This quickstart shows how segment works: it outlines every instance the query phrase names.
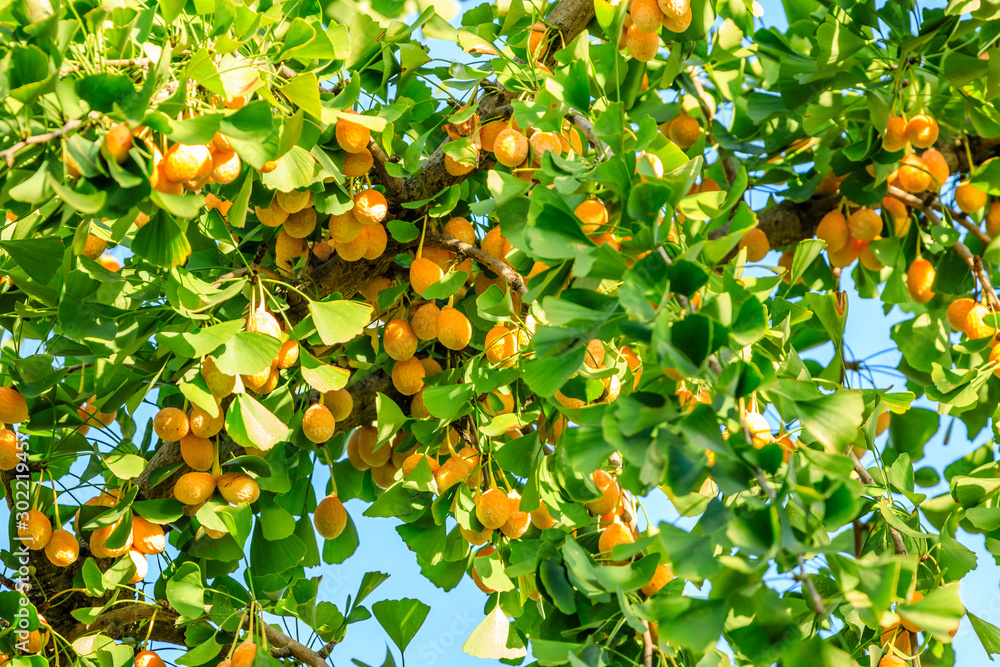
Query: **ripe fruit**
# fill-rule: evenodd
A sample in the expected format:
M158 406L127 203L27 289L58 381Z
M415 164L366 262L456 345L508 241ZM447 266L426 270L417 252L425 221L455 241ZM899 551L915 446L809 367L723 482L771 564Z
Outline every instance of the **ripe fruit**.
M690 4L690 0L658 0L658 4L664 15L663 25L672 32L681 33L685 31L690 25L693 18L693 14Z
M850 239L840 251L828 251L828 258L832 266L837 267L844 267L849 265L858 259L862 244L862 242L854 239Z
M531 523L540 530L551 528L556 525L556 522L551 515L547 506L542 501L537 508L529 513Z
M500 531L509 538L516 539L520 537L527 531L531 518L529 513L520 510L521 496L517 491L512 490L507 493L508 509L508 516L505 522L500 527Z
M922 153L921 157L931 174L932 180L932 189L939 190L944 185L950 176L950 170L946 160L943 155L939 151L931 149Z
M469 476L470 471L465 462L460 457L452 456L447 459L434 473L435 480L439 494L443 494L450 488L464 479Z
M1000 201L994 201L991 205L985 217L986 223L986 233L992 238L996 236L1000 231Z
M205 178L211 174L213 166L211 153L206 145L196 145L174 144L165 153L163 159L163 173L170 182L181 183L188 181L196 181Z
M483 531L477 532L459 526L462 537L472 545L480 545L489 542L491 538L493 530L491 529L484 529Z
M922 627L907 619L905 613L901 611L899 615L901 619L901 623L902 627L911 632L918 633L923 631ZM915 604L924 598L924 595L918 591L913 591L909 596L907 600L907 604Z
M403 461L402 468L404 478L409 478L421 460L426 460L432 474L436 473L440 466L436 459L425 454L416 453L410 455Z
M433 303L426 303L415 310L411 319L411 328L413 332L419 340L431 340L437 337L437 319L441 310Z
M133 585L143 580L148 572L148 564L144 554L134 549L129 549L127 555L135 568L135 573L129 581L129 585Z
M901 165L897 171L897 176L900 186L905 190L916 193L922 192L928 190L931 186L931 174L927 166L922 159L914 155L907 155L901 161Z
M740 250L747 248L747 262L757 262L762 260L770 250L770 246L769 241L765 233L760 228L754 228L747 232L740 240L738 246Z
M103 154L110 159L114 159L116 162L121 163L127 158L129 151L133 144L132 134L128 126L123 123L119 123L112 126L107 133L104 138L101 149Z
M76 537L66 530L60 529L52 532L51 536L44 549L46 556L51 563L58 567L66 567L74 563L77 559L79 555L79 543Z
M100 265L106 269L113 272L117 272L121 270L122 266L114 256L109 254L103 254L97 260Z
M351 241L345 242L337 242L335 245L335 250L342 259L349 262L357 261L364 257L368 249L368 227L362 227L357 234Z
M588 199L577 206L574 212L577 217L581 220L584 233L589 234L593 233L608 224L609 218L609 214L607 209L601 201L596 199Z
M383 332L383 346L390 357L395 360L399 361L411 358L416 351L418 343L417 337L410 325L401 319L393 319L386 323Z
M277 205L290 214L296 213L313 204L313 196L311 191L307 190L298 190L289 192L279 191L275 194L275 201Z
M502 325L496 325L487 332L486 337L486 344L485 355L490 362L498 364L513 357L517 352L518 348L518 342L514 332Z
M420 360L415 357L395 362L393 366L391 374L393 384L398 391L405 395L411 395L415 394L423 388L426 372Z
M355 216L353 210L349 210L345 213L332 215L328 223L328 229L332 240L337 243L346 243L356 239L362 228L362 224Z
M220 371L217 367L214 358L210 356L206 356L202 363L201 374L211 394L217 398L223 398L231 394L235 387L235 376L226 374Z
M161 526L146 520L138 516L133 516L132 529L132 547L144 554L149 555L155 555L160 553L165 549L166 543L164 532Z
M231 667L250 667L254 662L257 651L257 645L253 641L247 640L235 649L231 661Z
M182 410L176 408L168 407L160 410L154 418L153 423L153 427L156 434L163 440L172 442L181 440L180 439L189 432L189 424L187 416Z
M919 303L926 303L932 299L934 295L932 288L935 277L935 269L927 259L919 258L913 261L909 267L907 273L907 288L912 298Z
M533 159L534 165L541 165L541 156L546 152L553 152L559 155L562 153L562 143L558 134L553 132L535 132L529 139L529 143Z
M298 212L289 214L283 224L282 228L291 238L304 239L310 237L315 229L317 218L315 208L311 207L307 207Z
M473 226L469 221L462 217L454 217L447 222L443 229L444 234L470 245L475 244L475 231Z
M0 423L9 424L15 424L23 422L28 419L28 410L25 399L17 390L7 387L0 387Z
M610 474L603 470L599 469L592 474L592 478L598 489L601 493L602 497L587 503L587 507L594 515L603 515L617 508L620 500L620 488L617 482Z
M257 206L254 209L259 221L265 226L270 227L278 227L282 225L289 215L289 213L279 206L276 196L265 210Z
M48 517L38 510L29 510L24 517L18 517L17 525L18 535L21 539L23 545L30 550L42 550L48 543L52 534L52 524Z
M20 454L23 450L18 437L16 433L10 430L2 429L0 432L0 470L10 471L14 469L17 465L20 459Z
M289 339L284 342L279 350L277 357L277 368L282 369L286 369L290 368L298 361L299 353L299 346L297 341Z
M668 137L671 141L682 149L686 150L695 144L701 136L703 130L697 120L685 112L682 113L669 122L667 130Z
M409 277L412 289L419 295L422 296L427 288L443 279L443 271L439 265L426 257L419 257L410 264Z
M655 570L652 579L640 589L647 598L652 596L670 582L674 577L674 573L668 565L664 564L659 564Z
M909 212L905 204L894 197L887 196L882 199L882 209L887 213L894 224L894 235L898 237L905 236L909 230L910 220Z
M358 152L346 154L341 172L346 178L355 178L362 177L370 171L374 164L374 159L372 154L366 147Z
M376 448L378 440L377 432L374 427L369 426L362 428L357 431L358 437L358 453L361 459L370 467L379 467L384 465L389 461L391 454L391 447L386 443Z
M483 526L490 530L499 528L505 524L509 518L510 504L507 496L500 489L492 488L481 495L476 501L476 515Z
M956 203L961 210L968 214L973 214L984 208L987 202L988 194L967 181L966 181L955 188L954 197Z
M648 33L654 33L658 32L662 25L665 18L663 13L655 0L634 0L630 7L630 14L633 22L642 31Z
M351 119L351 116L358 116L356 112L348 110L343 112L337 119L335 133L338 145L345 151L349 153L358 153L366 149L371 137L369 128Z
M826 242L829 251L834 252L841 250L848 242L850 233L847 220L843 214L839 211L831 211L824 216L817 227L816 232L816 237Z
M180 440L180 449L182 458L186 465L196 471L207 471L212 465L215 459L215 446L209 439L196 436L192 433L189 433Z
M327 407L322 404L317 403L310 406L304 414L302 422L302 430L307 439L314 443L318 444L328 441L334 434L336 427L335 417Z
M373 483L380 488L387 489L395 483L395 475L398 469L391 461L385 465L371 469L372 479Z
M748 411L743 414L743 420L752 437L752 443L755 448L760 449L766 445L774 441L769 424L760 412Z
M165 663L155 652L146 650L136 654L134 661L135 667L165 667Z
M211 438L218 434L221 430L224 424L225 417L220 407L217 417L213 417L208 413L195 405L191 411L189 422L190 433L195 436L201 438Z
M875 239L880 233L882 229L882 219L875 211L869 208L860 208L849 217L847 222L851 237L860 241L865 242Z
M344 389L330 391L325 393L323 398L323 402L330 411L335 421L341 421L346 419L351 413L353 409L353 397L349 391Z
M529 141L522 133L514 129L509 128L499 132L494 141L494 154L498 163L511 168L516 167L522 163L527 157L529 149Z
M387 246L388 240L387 234L385 228L381 225L371 225L366 228L367 234L367 242L364 257L369 260L374 260L379 258L384 252Z
M481 548L476 554L473 559L471 567L471 575L477 587L482 591L488 595L490 595L496 591L484 584L475 566L475 561L480 558L484 558L496 552L496 548L491 545L488 545Z
M535 22L531 27L528 42L528 55L535 59L544 57L544 43L546 31L545 25L539 22Z
M236 180L240 173L242 168L242 163L238 155L234 152L218 152L213 155L213 165L211 174L212 178L216 183L225 185L231 183Z
M439 341L447 348L456 351L464 349L469 343L472 333L471 324L464 314L452 307L446 307L440 311L437 321L437 332Z
M174 498L185 505L200 505L209 499L215 491L216 481L212 475L206 472L190 472L181 476L175 484L173 491Z
M615 546L622 544L632 544L634 540L631 530L627 527L620 523L613 523L602 530L599 539L598 548L601 553L606 554L610 552Z
M869 246L868 242L862 243L858 258L861 265L871 271L876 272L880 271L885 267L877 258ZM877 235L876 240L882 238Z
M914 147L923 149L931 147L937 140L939 135L939 127L937 122L933 118L926 114L918 114L912 118L907 125L906 130L908 140Z
M234 505L245 502L252 503L259 499L260 489L255 480L247 474L238 472L227 472L220 477L217 482L218 489L225 500Z
M880 642L884 649L890 645L899 651L905 654L909 654L911 649L910 637L909 633L903 630L898 622L890 626L882 628L883 632L881 633Z
M882 143L883 147L886 151L895 153L904 149L908 142L906 131L906 124L902 117L896 116L891 116L888 120L888 124L882 139Z
M946 316L950 326L955 331L965 333L966 316L977 304L973 299L964 297L957 299L950 304L946 311Z
M326 539L335 539L341 534L346 526L348 515L341 500L331 493L318 504L314 516L314 524L318 533Z
M996 334L996 329L992 326L984 321L984 317L991 314L989 310L984 305L976 303L972 306L966 314L962 331L971 339L985 338Z
M648 33L641 30L637 25L633 23L626 28L625 45L631 55L637 60L644 62L649 62L654 58L659 48L660 42L657 32Z
M388 209L387 200L381 192L373 189L366 189L355 195L353 212L355 216L360 223L368 225L381 224L386 218Z

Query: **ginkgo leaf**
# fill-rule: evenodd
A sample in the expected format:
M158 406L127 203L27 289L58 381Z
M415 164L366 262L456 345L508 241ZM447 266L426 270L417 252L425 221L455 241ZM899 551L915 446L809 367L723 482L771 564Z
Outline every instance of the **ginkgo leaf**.
M510 623L500 606L496 606L472 632L462 648L463 652L472 656L484 659L516 659L526 656L526 649L522 647L518 648L511 648L507 647L510 628Z

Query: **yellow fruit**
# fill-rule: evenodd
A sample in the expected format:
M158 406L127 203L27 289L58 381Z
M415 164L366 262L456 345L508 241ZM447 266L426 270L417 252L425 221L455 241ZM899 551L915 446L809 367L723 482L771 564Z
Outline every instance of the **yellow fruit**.
M254 663L257 651L257 644L252 641L246 640L234 650L231 660L231 667L250 667Z
M956 203L962 211L968 214L973 214L984 208L987 202L988 196L986 192L978 188L967 181L966 181L955 188L954 197Z
M144 579L148 571L148 564L145 555L135 549L130 549L127 554L132 563L135 568L135 573L128 583L131 585L138 583ZM137 655L136 662L138 664L139 660Z
M425 370L419 359L415 357L410 358L396 362L393 366L391 374L392 382L395 388L401 393L405 395L411 395L415 394L423 388L424 384Z
M452 307L446 307L440 311L437 321L437 329L438 339L446 348L457 351L463 349L470 343L472 332L471 324L464 314Z
M752 437L752 443L755 448L759 449L774 441L771 431L770 426L764 417L759 412L748 411L744 413L743 420Z
M609 474L606 471L598 469L592 474L592 478L598 489L602 493L602 497L596 500L587 503L587 507L590 512L596 515L601 515L606 514L617 508L620 500L621 491L617 481Z
M876 422L876 436L879 436L887 430L890 424L891 418L891 414L887 409L878 415Z
M577 206L574 212L577 217L581 220L584 233L589 234L594 233L608 224L609 220L609 214L607 209L601 201L596 199L588 199Z
M461 241L472 246L475 242L475 231L473 225L466 219L462 217L454 217L447 222L443 229L444 234Z
M641 587L641 591L647 598L652 596L670 582L674 577L674 573L668 565L664 564L659 564L656 568L653 576L650 582Z
M210 175L213 169L212 154L208 147L204 145L196 145L174 144L168 149L163 158L163 175L170 181L174 183L182 183L188 181L195 181L203 179Z
M123 123L119 123L112 126L105 136L102 145L102 153L107 157L114 160L119 163L124 162L133 144L133 140L131 131L127 125Z
M476 516L483 526L489 530L498 529L506 523L509 517L510 505L507 495L497 488L492 488L481 495L476 501Z
M691 148L698 140L701 137L702 129L698 121L693 117L685 113L681 113L670 122L667 130L668 138L676 145L685 150Z
M908 663L903 659L895 655L884 655L879 662L878 667L909 667Z
M314 516L314 524L318 533L326 539L335 539L341 534L346 526L348 515L341 500L335 496L331 494L318 504Z
M472 577L477 587L482 591L488 595L490 595L495 592L495 590L487 586L482 580L475 566L475 559L487 557L497 551L492 545L488 545L481 548L474 556L470 571Z
M176 481L173 491L174 497L184 505L200 505L209 499L215 491L216 481L212 475L206 472L191 472L183 475Z
M275 228L282 225L290 214L278 205L276 196L267 208L263 209L258 206L254 209L259 221L265 226Z
M494 141L494 154L498 163L511 168L519 166L527 157L529 149L529 140L520 132L511 128L507 128L498 133Z
M862 266L873 272L879 272L885 267L877 258L869 246L869 243L866 242L861 244L858 259ZM882 238L876 236L876 240Z
M366 247L363 257L369 260L375 260L382 256L387 246L388 239L385 227L381 225L371 225L365 228L366 234Z
M902 237L906 235L909 229L910 223L910 216L906 205L894 197L887 196L882 199L882 209L887 213L894 224L894 235L898 237Z
M388 209L387 200L381 192L373 189L368 189L362 191L355 195L353 212L359 222L366 225L374 225L381 224L386 218Z
M637 60L644 62L650 62L655 56L659 49L660 43L659 37L656 32L650 33L642 31L638 26L633 23L626 30L625 45L631 55Z
M413 332L419 340L431 340L437 337L437 320L441 310L433 303L426 303L415 310L411 319L411 328Z
M607 554L616 546L623 544L630 544L634 542L634 538L630 530L625 526L619 523L612 523L603 530L600 535L598 545L599 551L603 554Z
M344 242L337 242L335 245L335 250L342 259L349 262L357 261L364 257L368 249L368 227L362 227L352 241Z
M196 436L194 433L188 433L180 439L180 449L182 458L186 465L196 471L206 472L210 469L215 459L215 446L209 439Z
M468 467L464 461L458 457L452 456L447 459L434 473L435 480L439 494L443 494L450 488L464 479L469 476L470 472Z
M547 506L542 501L537 509L533 510L529 513L531 523L540 530L551 528L556 525L556 522L551 515Z
M220 407L217 417L213 417L199 407L195 406L192 409L189 421L190 434L200 438L209 438L213 437L219 433L224 425L225 416Z
M969 310L966 315L962 331L971 339L977 339L996 335L996 328L984 322L984 317L991 314L988 308L981 304L975 304Z
M410 325L401 319L393 319L386 323L383 332L383 346L389 356L393 359L399 361L411 358L416 351L418 343L417 337Z
M931 149L926 151L921 154L921 158L930 172L932 180L932 189L939 190L946 182L950 175L950 169L944 156L939 151Z
M498 364L510 359L517 353L518 347L518 342L515 333L502 325L496 325L487 332L485 355L490 362Z
M958 332L965 333L966 318L969 313L977 304L972 298L958 298L949 305L946 311L946 317L952 329Z
M282 334L281 326L273 315L262 307L258 307L247 317L246 328L248 332L254 332L270 336L274 338L281 338Z
M427 288L443 279L443 272L440 267L436 263L425 257L421 257L414 260L410 266L409 277L412 289L419 295L422 296Z
M828 251L828 257L831 265L835 267L846 267L858 259L862 244L862 242L854 239L849 239L845 246L838 251Z
M160 553L166 548L166 540L164 532L161 526L146 520L138 516L133 516L132 531L132 547L142 553L148 555L155 555Z
M883 136L882 141L883 148L887 151L894 153L903 150L906 146L908 142L906 131L906 124L902 117L896 116L891 116L888 120L887 128Z
M374 159L372 154L366 147L360 151L346 154L342 170L342 174L348 178L358 178L363 176L371 170L374 164Z
M290 236L297 239L304 239L311 236L316 227L317 218L315 208L311 207L307 207L297 212L289 214L282 226L283 230Z
M76 537L64 529L59 529L52 532L50 539L44 548L46 556L51 563L58 567L67 567L75 562L79 555L79 543Z
M747 262L758 262L762 260L771 249L769 241L765 233L760 228L754 228L747 232L740 240L738 246L740 250L747 248Z
M15 389L7 387L0 387L0 423L7 424L15 424L23 422L28 419L28 410L26 402L22 395Z
M259 497L260 492L259 486L254 479L245 473L235 472L226 472L217 481L218 490L227 502L235 505L244 502L253 504Z
M202 363L201 374L211 394L217 398L223 398L231 394L235 387L235 376L222 373L217 367L214 358L210 356L206 356Z
M658 0L658 4L664 16L663 25L672 32L681 33L687 30L691 23L693 18L693 14L689 0Z
M328 408L322 404L316 403L309 407L304 414L302 422L302 430L307 439L314 443L322 443L327 441L334 435L336 428L336 421L334 416Z
M422 460L426 460L432 474L436 473L440 466L436 459L425 454L416 453L410 455L403 461L402 468L404 478L409 478L420 462Z
M493 531L492 529L484 529L483 531L477 532L459 526L462 537L472 545L479 545L484 544L490 541Z
M279 191L275 194L275 201L277 205L289 214L297 213L313 204L313 193L307 189L287 192Z
M356 153L365 150L370 140L370 129L366 126L352 120L350 116L358 116L357 112L351 110L342 112L336 123L335 134L338 144L342 149L348 153Z
M932 288L936 273L934 268L928 260L922 258L918 258L912 262L907 271L907 288L912 298L919 303L926 303L932 299L934 295Z
M242 167L242 163L238 155L234 152L216 152L213 156L213 166L211 174L212 178L216 183L225 185L234 182L241 172Z
M153 428L156 434L163 440L170 442L181 440L189 431L189 422L187 416L182 410L176 408L168 407L160 410L154 418L153 423Z
M87 241L81 255L96 260L105 251L107 244L105 240L92 234L88 234Z
M14 469L17 465L23 452L22 446L16 433L7 429L0 429L0 470L9 471Z
M914 155L907 155L901 161L901 165L897 171L897 176L900 186L905 190L915 193L923 192L927 190L931 187L932 179L930 171L926 164L922 159Z
M282 369L287 369L292 367L298 361L299 355L299 345L297 341L289 339L284 342L279 350L277 358L277 368Z
M349 210L345 213L332 215L328 223L328 228L331 239L337 243L347 243L356 239L362 229L362 224L355 216L353 210Z
M931 146L937 141L939 134L939 127L937 122L933 118L926 114L918 114L912 118L907 125L906 130L908 140L914 147L923 149Z
M325 393L323 399L324 403L330 411L335 421L342 421L348 418L353 409L353 396L347 389L331 390Z
M849 217L847 222L850 236L857 240L864 242L870 241L876 238L880 233L882 229L882 219L874 210L867 208L860 208Z
M358 453L362 460L371 467L379 467L384 465L390 460L391 454L391 448L386 442L377 447L378 438L376 429L373 427L365 427L358 430Z

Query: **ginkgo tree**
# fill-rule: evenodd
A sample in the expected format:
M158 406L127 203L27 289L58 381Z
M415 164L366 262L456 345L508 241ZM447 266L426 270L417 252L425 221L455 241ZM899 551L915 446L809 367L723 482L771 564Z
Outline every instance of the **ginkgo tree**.
M978 560L964 543L975 532L1000 554L996 449L1000 346L996 346L1000 213L1000 6L993 0L957 0L929 9L909 0L784 0L788 29L761 28L759 4L748 0L583 0L484 2L447 17L425 2L24 0L1 4L0 323L0 481L11 514L0 610L0 664L162 667L158 648L175 645L178 665L238 667L350 660L336 647L357 623L379 623L402 653L423 624L428 607L377 571L354 582L347 600L321 600L319 582L359 548L356 522L397 520L395 549L445 592L469 576L483 592L485 619L464 645L473 656L547 665L959 665L951 642L961 624L971 625L989 655L1000 652L1000 629L963 608L958 588ZM856 299L875 299L906 314L900 323L865 322L901 351L895 386L881 386L849 352L844 332ZM967 434L946 466L925 461L924 444L958 423ZM684 523L648 521L642 500L663 492ZM274 624L281 617L313 632L302 644ZM365 603L379 585L395 589L388 599Z

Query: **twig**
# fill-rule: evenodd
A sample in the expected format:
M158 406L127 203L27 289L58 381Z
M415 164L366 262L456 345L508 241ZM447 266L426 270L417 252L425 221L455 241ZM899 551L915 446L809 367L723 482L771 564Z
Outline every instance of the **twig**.
M609 154L609 150L605 143L596 136L593 126L589 119L577 114L567 114L566 118L572 124L578 128L587 140L595 146L599 153L599 162L608 159Z
M811 578L805 571L805 561L802 554L797 554L797 560L801 575L800 579L808 595L813 610L816 615L821 616L825 616L825 606Z
M852 460L855 471L863 484L870 486L877 486L875 481L864 466L850 448L847 453ZM887 524L887 528L890 534L894 547L896 553L900 555L906 555L907 551L905 544L900 533L896 530Z
M155 64L152 59L143 57L144 58L118 59L110 59L102 61L100 64L107 67L131 67L147 68ZM78 71L82 69L82 65L68 65L60 68L60 75L66 75Z
M728 185L731 186L735 180L736 176L736 171L734 166L730 157L722 157L722 150L715 141L712 126L714 116L712 115L705 98L709 96L696 72L695 67L688 67L688 74L691 79L696 91L699 105L703 114L706 125L706 133L709 140L710 144L716 146L722 165L724 174Z
M438 233L428 233L424 242L434 246L449 249L459 254L473 259L489 268L492 272L505 278L512 289L523 295L527 292L527 288L522 278L514 269L504 262L486 253L480 249L456 239Z
M62 128L45 133L28 137L27 138L0 152L8 167L14 167L14 158L17 153L31 145L35 145L57 140L66 134L75 130L82 126L85 121L80 119L73 119L66 122ZM93 111L90 116L93 117Z
M645 630L642 635L643 645L643 663L644 667L652 667L653 649L653 645L649 622L644 620Z
M386 188L390 195L394 196L401 192L403 179L396 177L390 175L384 165L389 162L389 158L378 144L373 139L368 146L373 158L374 166L378 179Z
M993 240L969 220L966 214L950 207L945 207L935 198L928 203L907 192L893 186L889 186L888 191L889 195L921 211L926 215L928 209L941 212L947 210L953 220L963 227L984 244L987 245ZM940 223L940 218L934 217Z

